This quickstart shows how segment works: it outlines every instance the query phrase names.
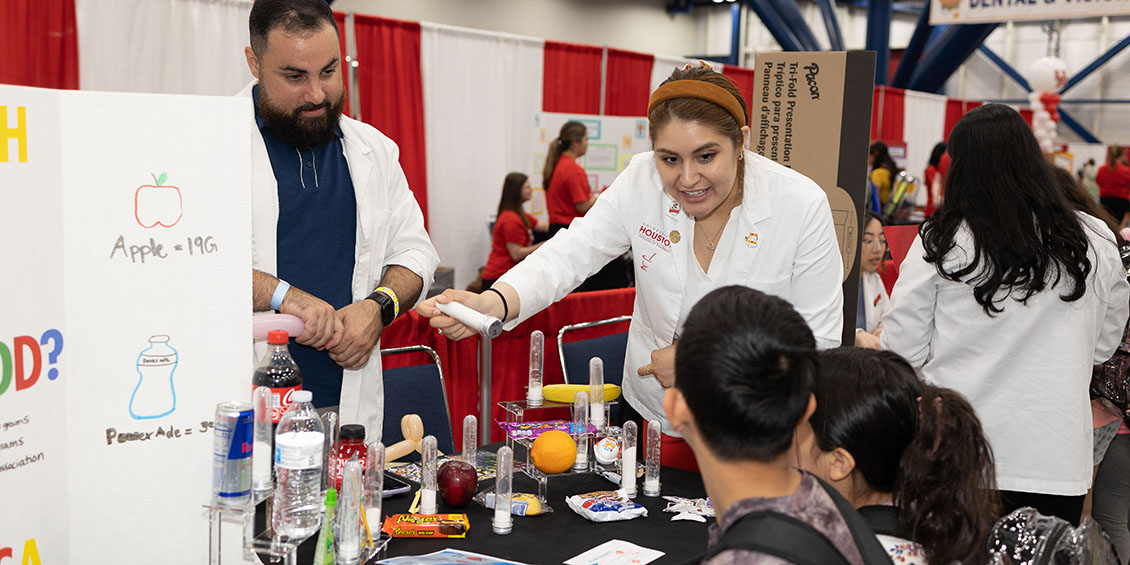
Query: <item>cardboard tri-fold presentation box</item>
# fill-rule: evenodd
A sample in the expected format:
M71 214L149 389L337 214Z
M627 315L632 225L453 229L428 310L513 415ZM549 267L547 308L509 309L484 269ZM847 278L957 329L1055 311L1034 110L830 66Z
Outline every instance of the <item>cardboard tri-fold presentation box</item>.
M750 149L778 163L800 172L815 181L828 195L844 262L844 344L853 344L859 280L859 247L867 180L868 153L876 55L871 51L848 51L844 52L760 52L755 59L755 79L750 142Z

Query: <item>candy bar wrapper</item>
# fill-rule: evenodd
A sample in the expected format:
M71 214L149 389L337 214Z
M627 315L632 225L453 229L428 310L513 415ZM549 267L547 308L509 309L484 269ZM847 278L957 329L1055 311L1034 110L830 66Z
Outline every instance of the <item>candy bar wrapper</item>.
M647 515L647 509L628 498L624 490L615 491L600 491L567 497L566 502L571 509L578 514L594 522L604 522L628 520Z
M466 514L395 514L387 517L382 527L383 532L397 538L464 538L469 528L469 522Z
M498 422L511 439L533 439L546 431L557 430L565 432L575 436L580 433L594 434L598 431L596 427L586 424L583 429L573 429L575 424L571 421L557 420L559 421Z

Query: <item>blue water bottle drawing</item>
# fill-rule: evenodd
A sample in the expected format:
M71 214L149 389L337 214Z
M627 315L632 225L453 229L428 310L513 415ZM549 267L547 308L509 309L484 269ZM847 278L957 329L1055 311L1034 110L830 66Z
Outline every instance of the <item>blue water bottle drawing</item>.
M140 353L137 362L138 382L131 397L129 408L132 417L139 420L160 418L174 412L176 404L176 396L172 378L178 363L178 352L168 344L169 335L154 335L149 338L150 345Z

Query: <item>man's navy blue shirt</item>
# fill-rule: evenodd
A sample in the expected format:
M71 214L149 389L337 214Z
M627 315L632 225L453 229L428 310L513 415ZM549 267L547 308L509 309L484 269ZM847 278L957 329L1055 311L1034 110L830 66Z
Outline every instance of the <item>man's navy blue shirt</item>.
M277 229L277 277L339 309L353 302L351 288L354 269L357 213L354 191L342 145L343 134L339 126L334 139L322 146L301 150L280 140L259 115L259 85L253 89L256 121L261 132L278 186L279 211ZM329 353L298 344L292 339L289 348L303 375L303 389L313 392L313 402L316 407L339 406L343 369L329 357Z

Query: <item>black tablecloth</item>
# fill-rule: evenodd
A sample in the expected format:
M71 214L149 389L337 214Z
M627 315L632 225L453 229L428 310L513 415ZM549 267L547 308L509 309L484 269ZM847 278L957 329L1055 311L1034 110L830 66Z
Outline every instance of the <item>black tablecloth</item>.
M547 499L554 512L532 517L514 516L512 534L496 536L491 529L492 511L475 502L462 509L449 508L440 500L439 512L467 513L471 527L465 538L425 539L396 538L390 541L386 552L370 563L392 556L419 555L450 548L533 564L558 564L609 540L618 539L666 553L654 563L682 563L706 551L708 526L714 522L670 521L674 514L662 512L668 503L661 498L638 495L635 501L648 509L648 516L626 521L600 523L592 522L573 512L565 502L565 496L618 488L613 483L595 474L569 474L549 477ZM706 497L700 475L664 467L661 472L662 494L694 498ZM384 499L384 516L407 512L414 492ZM514 492L537 493L537 483L524 474L516 473L514 480ZM299 548L299 563L312 562L315 539L311 538ZM493 481L480 481L479 490L493 488ZM524 452L517 446L516 460L524 460ZM498 446L492 445L485 448L494 451Z

